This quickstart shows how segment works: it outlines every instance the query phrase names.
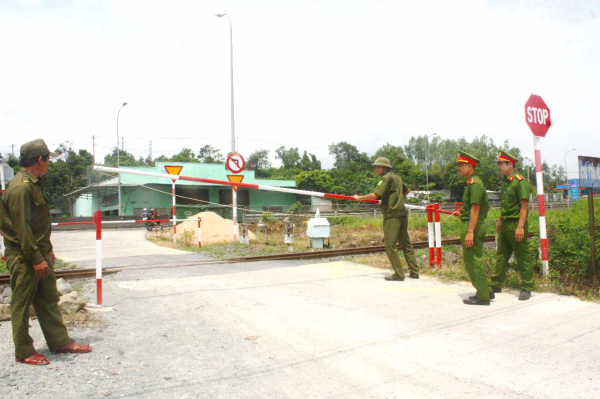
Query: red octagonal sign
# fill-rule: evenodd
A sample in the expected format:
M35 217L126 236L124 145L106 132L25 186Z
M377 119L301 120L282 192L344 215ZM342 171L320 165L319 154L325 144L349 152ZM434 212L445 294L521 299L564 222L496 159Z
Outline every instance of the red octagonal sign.
M550 113L549 109L540 96L535 95L531 95L525 106L525 111L526 121L535 136L544 137L546 134L551 124Z

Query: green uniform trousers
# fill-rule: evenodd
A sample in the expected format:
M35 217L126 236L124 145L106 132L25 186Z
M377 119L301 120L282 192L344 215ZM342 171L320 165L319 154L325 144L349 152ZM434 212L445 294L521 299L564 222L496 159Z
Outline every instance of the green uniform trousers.
M396 243L398 242L404 254L410 272L418 274L419 271L414 251L408 232L408 215L393 217L383 219L384 240L385 244L385 251L395 272L399 276L404 277L404 272L398 252L396 249Z
M56 285L56 278L50 257L44 254L44 258L49 266L49 276L43 279L38 278L35 274L32 266L28 265L21 254L7 254L6 259L11 278L12 297L11 302L11 318L14 344L16 357L25 358L36 352L33 344L33 340L29 334L29 308L32 304L49 349L53 352L65 346L71 341L69 337L58 306L59 296Z
M498 234L498 240L496 266L491 278L491 286L501 288L505 280L510 258L514 252L517 262L517 268L520 273L522 284L522 289L532 291L534 287L534 258L529 246L527 223L524 227L525 238L521 242L517 242L515 236L515 232L518 225L518 219L502 219Z
M477 291L477 297L482 300L489 301L491 288L489 286L486 270L482 263L483 245L485 234L485 227L483 221L478 221L474 233L473 245L470 249L465 246L465 238L467 234L470 221L468 220L463 220L460 234L461 242L463 249L463 256L468 275L470 280Z

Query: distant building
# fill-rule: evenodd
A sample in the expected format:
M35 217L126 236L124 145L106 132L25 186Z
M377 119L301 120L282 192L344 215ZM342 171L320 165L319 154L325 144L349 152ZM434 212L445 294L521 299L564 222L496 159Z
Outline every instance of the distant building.
M139 216L143 208L161 208L161 215L170 215L172 207L172 183L170 179L122 173L121 178L121 193L122 215L127 216ZM204 210L213 210L225 217L231 218L232 188L228 186L178 180L175 185L177 198L177 218L185 218ZM118 178L112 177L95 185L89 186L76 192L81 194L74 204L72 216L92 216L95 211L100 210L104 216L114 216L118 214ZM237 192L237 207L259 211L285 211L298 201L295 194L239 188ZM177 165L183 167L180 174L184 176L199 177L216 180L228 181L227 175L231 174L223 164L190 163L180 162L156 162L156 167L122 167L122 169L131 169L149 172L167 174L164 165ZM292 188L296 187L294 180L278 180L256 179L254 171L247 170L239 174L244 176L243 183Z

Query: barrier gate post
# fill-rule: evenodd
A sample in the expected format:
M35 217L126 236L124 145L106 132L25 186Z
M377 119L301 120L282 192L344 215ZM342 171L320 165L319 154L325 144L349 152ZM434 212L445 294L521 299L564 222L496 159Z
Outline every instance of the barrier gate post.
M97 305L102 305L102 253L101 240L102 220L102 216L101 211L96 211L94 214L94 221L96 229L96 271L97 293Z
M430 268L433 268L435 263L434 240L434 233L433 216L432 207L428 204L426 208L427 213L428 225L428 231L429 253L429 258Z
M436 203L434 204L435 220L435 240L436 246L437 258L436 262L438 267L442 267L442 254L441 233L441 229L440 208L440 204Z

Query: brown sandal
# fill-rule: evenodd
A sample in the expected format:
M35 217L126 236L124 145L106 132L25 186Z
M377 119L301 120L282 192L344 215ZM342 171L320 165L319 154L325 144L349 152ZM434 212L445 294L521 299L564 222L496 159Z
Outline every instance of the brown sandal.
M88 345L82 344L78 344L73 340L63 347L54 352L58 354L63 353L88 353L88 352L92 351L92 347ZM73 344L77 345L77 347L73 349Z
M15 357L15 361L21 363L32 365L46 365L50 363L50 361L43 355L37 352L34 353L34 354L26 358L21 358Z

